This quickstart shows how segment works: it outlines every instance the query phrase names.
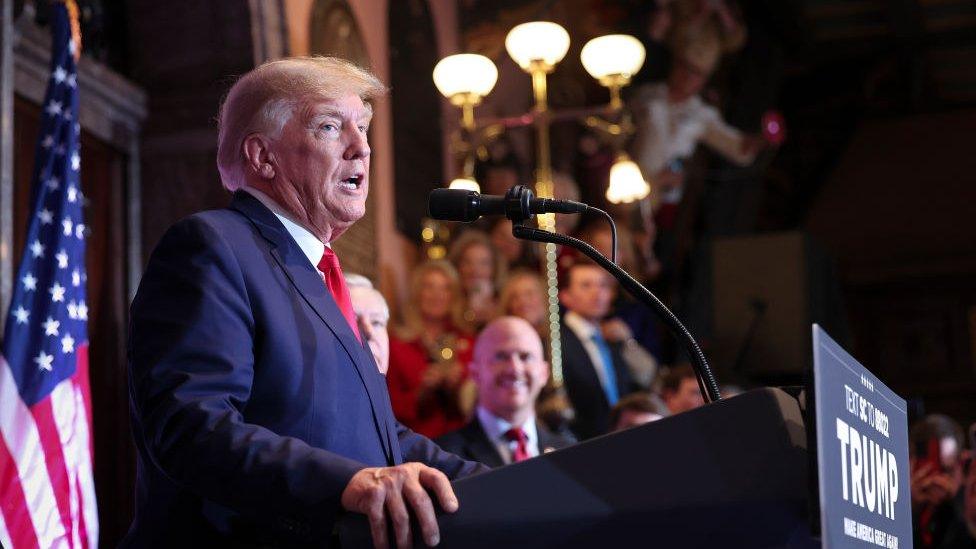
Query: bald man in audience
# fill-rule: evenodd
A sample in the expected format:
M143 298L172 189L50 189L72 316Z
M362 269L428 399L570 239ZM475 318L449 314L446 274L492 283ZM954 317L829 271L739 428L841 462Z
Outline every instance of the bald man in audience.
M526 321L518 317L507 316L496 319L487 325L477 339L469 371L478 391L478 403L474 419L464 427L438 439L437 443L445 450L492 467L496 467L525 460L546 452L572 445L575 440L551 432L535 419L535 403L540 391L549 378L549 365L544 358L542 343L535 329Z

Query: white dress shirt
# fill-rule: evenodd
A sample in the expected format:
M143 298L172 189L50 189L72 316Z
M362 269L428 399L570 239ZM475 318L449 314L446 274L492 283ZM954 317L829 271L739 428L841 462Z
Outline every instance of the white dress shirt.
M256 198L279 219L295 242L306 256L314 268L318 271L318 264L323 255L326 244L322 243L312 232L291 217L289 213L274 200L259 190L246 186L241 188Z
M607 368L613 368L613 364L604 364L603 356L593 339L594 334L598 334L602 339L602 334L600 326L589 321L573 311L567 311L564 316L563 323L578 337L587 353L593 365L601 384L606 392L608 383L607 378Z
M512 464L514 453L517 446L517 441L511 441L506 438L505 433L514 426L505 420L496 416L480 405L476 409L477 418L484 431L506 464ZM538 435L534 413L521 427L526 436L526 447L529 457L535 457L539 455Z

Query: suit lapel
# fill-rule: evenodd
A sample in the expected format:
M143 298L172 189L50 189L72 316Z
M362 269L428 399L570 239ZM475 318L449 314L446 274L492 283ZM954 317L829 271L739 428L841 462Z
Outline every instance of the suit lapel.
M481 425L476 416L462 431L466 440L465 450L473 459L493 468L500 467L505 464L496 447L488 437Z
M250 219L264 238L272 244L271 253L288 278L309 305L333 333L350 358L356 369L367 393L377 428L383 433L381 437L387 457L392 464L393 452L389 423L376 410L384 395L379 395L379 385L372 382L378 374L375 365L343 316L317 270L310 264L307 257L274 214L246 191L237 191L230 206Z

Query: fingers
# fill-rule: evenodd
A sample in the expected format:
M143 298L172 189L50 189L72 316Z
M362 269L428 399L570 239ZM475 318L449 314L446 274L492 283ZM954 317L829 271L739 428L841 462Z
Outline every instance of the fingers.
M436 514L431 500L417 478L411 478L404 484L403 491L403 496L410 505L416 517L426 544L430 546L434 546L438 544L440 539L439 532L439 527L436 518Z
M458 502L448 478L439 470L425 466L420 471L419 480L421 485L435 493L441 506L445 511L453 513L458 509Z
M385 495L377 491L378 496L371 496L370 503L367 512L373 544L376 549L388 549L388 544L386 522L386 518L384 512L384 505Z
M398 548L409 548L412 544L412 535L410 527L410 518L401 491L399 487L391 486L386 495L386 509L392 522L394 528L396 544Z

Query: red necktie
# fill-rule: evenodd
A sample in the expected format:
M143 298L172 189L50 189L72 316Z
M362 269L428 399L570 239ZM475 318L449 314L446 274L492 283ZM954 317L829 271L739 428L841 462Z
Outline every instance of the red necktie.
M517 463L526 460L530 458L527 446L527 434L519 427L514 427L503 433L507 440L516 442L516 447L513 453L513 462Z
M362 342L349 292L337 257L331 248L326 247L317 268L323 273L324 281L339 308L358 340Z

